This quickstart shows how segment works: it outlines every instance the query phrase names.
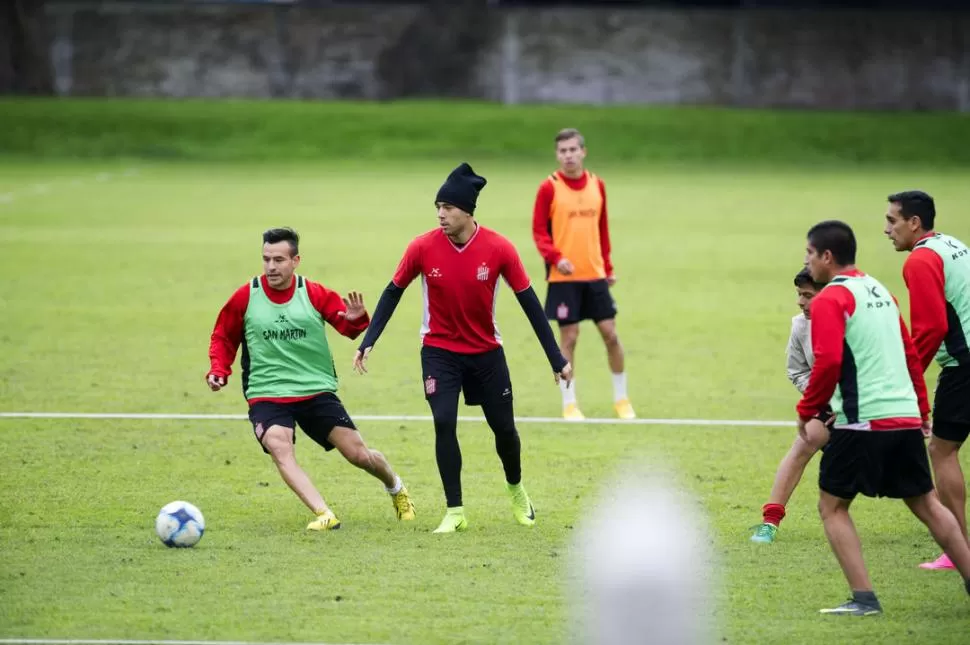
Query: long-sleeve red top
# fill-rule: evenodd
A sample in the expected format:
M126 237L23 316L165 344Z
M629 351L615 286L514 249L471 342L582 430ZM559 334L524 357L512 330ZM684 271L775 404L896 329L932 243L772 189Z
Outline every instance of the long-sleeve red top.
M834 394L842 374L846 327L846 321L855 313L856 301L850 290L842 285L832 285L820 292L811 302L811 331L814 362L807 389L796 407L799 417L806 421L825 410ZM904 320L900 314L900 326L908 370L915 390L922 419L904 418L879 419L870 421L870 430L889 430L919 428L923 419L928 419L930 410L922 366ZM841 274L851 276L863 276L862 272L854 270Z
M551 234L550 219L551 206L555 195L555 189L551 178L546 178L538 189L533 212L533 237L538 251L547 265L555 265L565 254L565 250L556 248ZM606 274L611 277L614 272L611 256L611 247L607 214L607 205L605 185L602 178L596 177L602 199L602 208L598 224L601 250ZM584 190L590 174L586 172L579 178L569 178L557 170L558 178L573 190Z
M924 371L932 362L936 353L944 341L948 330L948 321L944 286L945 280L943 260L939 255L930 249L923 247L915 250L910 254L903 266L903 277L908 289L910 301L910 318L913 341ZM921 238L931 237L932 233Z
M244 317L248 306L251 287L248 282L235 291L219 312L211 337L209 350L210 368L208 374L227 379L232 372L231 368L244 335ZM348 310L340 295L318 283L304 279L309 300L326 322L342 335L352 339L357 338L367 327L370 320L367 314L350 322L340 313ZM293 297L296 287L296 279L292 280L290 287L284 290L278 290L270 287L264 275L260 277L262 289L273 303L284 304ZM264 398L259 400L285 403L308 399L315 395L296 397Z

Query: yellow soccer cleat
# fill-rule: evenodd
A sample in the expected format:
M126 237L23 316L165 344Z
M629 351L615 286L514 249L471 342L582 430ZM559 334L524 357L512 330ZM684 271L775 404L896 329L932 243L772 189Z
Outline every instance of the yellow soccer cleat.
M563 407L563 419L571 421L581 421L585 420L585 417L579 409L577 404L571 403Z
M463 507L448 508L445 516L438 527L432 532L436 534L464 532L468 527L468 523L463 511Z
M621 399L614 404L614 408L619 419L630 420L637 418L630 401L628 399Z
M409 496L407 488L402 486L401 490L396 494L391 495L392 502L398 519L402 521L410 521L415 519L415 508L413 503Z
M533 526L535 523L535 511L530 499L524 487L521 483L514 485L506 483L506 488L511 500L513 515L518 523L524 526Z
M306 528L311 531L327 531L339 529L341 525L340 521L336 517L333 512L328 510L309 523Z

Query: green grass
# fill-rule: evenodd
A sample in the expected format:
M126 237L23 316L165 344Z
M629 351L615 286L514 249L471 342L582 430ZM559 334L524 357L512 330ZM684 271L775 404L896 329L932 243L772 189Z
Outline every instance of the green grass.
M565 582L573 537L604 481L625 463L662 464L705 512L717 566L710 572L718 641L964 643L969 603L954 574L921 572L915 565L939 552L925 530L896 502L862 499L854 509L868 563L887 615L861 621L819 617L816 609L841 601L847 592L814 510L816 463L811 464L775 545L761 548L746 541L794 429L766 428L522 424L525 480L537 507L539 524L531 531L512 523L488 429L480 423L462 424L465 500L473 529L463 536L430 535L444 510L429 423L360 422L367 442L385 452L410 486L420 513L414 526L399 526L381 486L300 436L296 453L345 523L334 535L306 535L307 513L280 480L243 421L0 420L4 494L0 499L0 637L139 638L408 643L564 642L571 619ZM0 163L0 193L13 196L0 207L0 272L8 278L0 295L0 409L7 411L244 413L235 374L228 391L214 395L203 386L209 331L220 306L259 266L259 234L272 225L293 225L304 235L302 272L339 290L361 289L371 309L411 236L433 226L432 195L458 157L403 163L176 164L116 161ZM642 416L655 418L792 419L796 393L784 377L784 347L794 306L793 276L802 262L805 230L818 219L840 217L857 227L861 265L895 291L908 314L899 256L881 235L885 194L919 186L938 197L941 230L970 239L970 222L961 214L970 192L963 170L695 167L689 171L659 165L598 163L608 183L618 282L619 332L626 349L632 398ZM342 379L342 396L352 414L426 414L418 361L419 292L410 289L371 359L369 376L349 375L354 343L329 334ZM506 233L519 247L531 276L542 271L528 232L532 198L550 164L514 160L470 159L490 181L479 202L479 220ZM537 343L513 297L501 295L499 312L521 416L556 416L559 397ZM165 549L151 531L154 515L165 502L186 498L204 510L209 527L197 549ZM587 326L581 336L577 360L579 397L587 416L610 416L610 385L601 345Z
M604 159L658 163L733 163L792 166L873 164L941 167L970 165L970 117L954 113L891 113L782 111L671 107L505 106L482 103L429 102L341 103L223 100L157 101L125 99L0 99L0 155L52 158L130 158L222 161L363 160L373 161L454 158L544 161L552 149L552 136L561 127L578 127L587 135L591 149Z

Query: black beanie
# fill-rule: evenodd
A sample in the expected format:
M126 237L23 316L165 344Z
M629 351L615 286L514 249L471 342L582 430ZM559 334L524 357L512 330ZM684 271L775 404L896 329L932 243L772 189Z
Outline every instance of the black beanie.
M487 182L485 178L476 174L467 162L463 163L453 170L439 190L436 197L436 203L444 202L457 207L470 214L474 213L478 195Z

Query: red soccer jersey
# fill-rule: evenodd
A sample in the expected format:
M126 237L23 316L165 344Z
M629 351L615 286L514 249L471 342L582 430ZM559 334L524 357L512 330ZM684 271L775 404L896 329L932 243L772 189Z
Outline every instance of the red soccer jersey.
M423 295L423 317L421 331L423 345L464 354L478 354L498 348L502 343L495 319L495 309L498 291L498 279L500 274L516 293L526 290L532 285L513 243L498 233L479 225L471 238L461 247L454 244L440 228L416 237L408 247L393 277L393 283L400 288L406 288L416 277L421 276Z

